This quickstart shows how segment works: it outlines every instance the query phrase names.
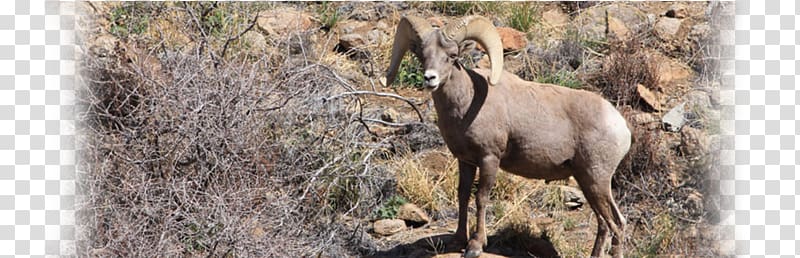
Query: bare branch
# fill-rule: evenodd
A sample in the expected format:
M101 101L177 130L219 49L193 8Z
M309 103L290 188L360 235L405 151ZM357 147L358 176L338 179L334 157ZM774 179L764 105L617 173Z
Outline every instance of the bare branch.
M381 97L386 97L396 99L403 101L407 103L414 109L418 116L420 123L424 123L424 117L417 107L417 105L421 105L422 103L396 94L390 93L381 92L365 91L356 91L346 92L328 97L327 97L322 100L325 102L347 96L356 95L369 95Z

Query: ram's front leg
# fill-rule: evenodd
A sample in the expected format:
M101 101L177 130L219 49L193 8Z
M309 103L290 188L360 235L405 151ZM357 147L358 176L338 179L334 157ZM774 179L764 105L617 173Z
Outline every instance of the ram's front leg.
M477 222L477 228L476 233L467 246L467 250L464 256L467 258L472 258L480 256L482 253L482 248L487 244L486 215L486 207L489 201L489 195L496 181L496 174L499 167L499 158L492 156L488 156L483 159L480 164L479 181L478 189L476 194Z
M459 173L458 196L458 223L456 232L452 243L460 248L467 244L469 234L468 225L468 208L472 185L473 184L477 168L475 166L459 160Z

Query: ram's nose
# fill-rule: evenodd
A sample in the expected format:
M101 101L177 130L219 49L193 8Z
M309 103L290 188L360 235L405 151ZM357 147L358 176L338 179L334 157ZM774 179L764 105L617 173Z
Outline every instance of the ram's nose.
M425 72L423 76L425 85L426 86L430 88L434 88L439 86L440 80L438 73L435 71L429 70L425 71Z

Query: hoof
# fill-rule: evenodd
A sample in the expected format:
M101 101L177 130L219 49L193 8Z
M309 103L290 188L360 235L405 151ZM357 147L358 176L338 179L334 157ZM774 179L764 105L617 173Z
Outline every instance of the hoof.
M473 239L474 240L470 240L466 251L464 255L465 258L474 258L478 257L482 254L482 250L483 244Z
M467 250L464 255L465 258L475 258L479 257L482 253L482 250Z

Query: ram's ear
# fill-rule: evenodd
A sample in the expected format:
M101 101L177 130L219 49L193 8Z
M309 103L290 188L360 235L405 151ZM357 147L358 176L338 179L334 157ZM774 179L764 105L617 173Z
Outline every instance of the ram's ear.
M477 44L474 40L463 40L459 45L459 55L469 54L470 52L476 48Z

